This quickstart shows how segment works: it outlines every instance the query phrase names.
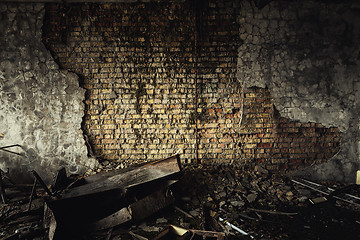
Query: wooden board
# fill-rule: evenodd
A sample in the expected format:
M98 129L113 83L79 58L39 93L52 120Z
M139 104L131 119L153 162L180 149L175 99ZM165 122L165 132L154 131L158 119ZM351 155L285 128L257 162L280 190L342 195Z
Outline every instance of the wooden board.
M95 175L85 178L85 184L81 186L75 187L71 189L64 193L63 199L77 197L92 194L108 191L116 189L126 189L139 184L143 184L151 181L169 176L174 174L180 172L181 169L180 164L179 155L176 155L169 158L149 163L136 168L132 168L128 171L115 171L102 174L98 176Z

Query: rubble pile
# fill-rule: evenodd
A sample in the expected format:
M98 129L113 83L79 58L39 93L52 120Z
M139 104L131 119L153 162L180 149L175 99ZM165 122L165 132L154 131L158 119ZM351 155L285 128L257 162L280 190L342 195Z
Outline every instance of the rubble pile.
M56 185L50 187L52 196L47 193L46 186L37 185L15 186L5 186L7 202L0 205L0 239L138 239L142 240L181 239L341 239L360 239L360 200L358 186L332 182L316 183L283 175L273 174L261 166L245 167L238 167L230 165L218 165L214 166L196 165L181 166L181 175L176 174L179 170L175 160L166 161L158 165L145 165L140 167L120 169L83 178L76 178L63 190L56 192ZM100 207L113 214L106 217ZM161 167L163 176L156 176ZM173 176L171 181L168 176ZM161 183L165 186L160 188ZM62 230L61 234L56 233Z
M228 165L224 166L202 166L184 171L183 183L180 190L182 208L193 215L203 217L203 228L210 225L210 229L222 230L218 227L219 217L238 227L257 239L337 239L347 237L344 239L360 239L359 221L360 217L360 201L347 202L343 201L344 197L338 197L334 195L329 196L294 182L296 181L285 175L273 174L260 166L249 168L237 168ZM322 187L329 189L345 189L349 192L348 186L337 182L324 182ZM354 195L359 196L360 192L356 184L352 189ZM206 214L211 216L210 224L206 222ZM238 235L233 239L239 239ZM243 235L241 239L246 239Z
M45 194L40 188L36 188L38 198L33 200L31 206L29 204L29 197L32 189L31 185L20 185L15 186L7 186L6 190L7 202L0 204L0 239L42 239L45 234L45 230L43 226L42 227L43 210L44 203L41 197Z

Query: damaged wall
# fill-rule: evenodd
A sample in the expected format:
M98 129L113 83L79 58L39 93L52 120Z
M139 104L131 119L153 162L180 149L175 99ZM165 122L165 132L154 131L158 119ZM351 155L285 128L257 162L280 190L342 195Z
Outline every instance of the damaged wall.
M86 112L83 128L88 136L95 155L106 162L130 163L166 157L182 149L182 161L195 160L197 147L200 160L204 163L264 164L269 170L292 169L325 161L330 158L338 151L340 139L338 128L332 127L328 128L318 122L302 123L281 117L273 106L274 102L268 89L252 88L241 78L236 76L241 66L238 50L249 45L241 42L239 33L246 27L236 21L241 18L242 1L200 1L195 6L189 1L151 1L147 3L92 4L47 4L44 31L44 41L62 68L73 71L81 76L86 93ZM252 15L252 11L247 11L244 16Z
M360 86L359 69L360 30L359 5L353 4L344 4L318 3L311 1L274 1L260 10L244 0L238 21L241 26L240 31L240 36L244 43L239 49L238 72L238 77L249 86L267 87L274 99L274 104L281 116L303 122L316 122L328 127L338 127L342 133L340 152L329 162L307 170L308 174L315 178L355 181L355 172L359 167L359 112Z
M84 109L83 103L85 90L79 87L78 77L73 73L60 69L42 42L42 30L44 11L44 4L12 4L0 3L0 87L1 91L0 122L0 132L3 136L0 142L1 146L17 144L23 146L9 149L24 155L20 156L0 151L0 168L6 172L9 167L11 177L24 181L29 180L30 176L29 171L34 169L46 180L52 179L57 170L64 165L70 173L79 173L89 167L94 167L95 162L87 157L87 151L84 140L81 125Z
M44 40L52 51L62 67L82 75L84 86L87 90L86 110L84 129L93 147L94 155L103 160L112 160L126 163L163 158L181 151L183 161L193 161L196 157L196 118L198 118L198 128L201 139L198 144L200 158L205 161L229 161L235 157L238 149L234 148L234 140L228 136L237 125L238 119L234 121L226 120L233 114L233 109L240 106L239 84L235 80L238 39L238 26L236 22L236 12L239 6L231 2L199 6L194 6L188 1L109 4L73 4L69 5L53 4L47 5L47 24L44 30ZM209 118L209 108L213 112L217 108L216 117ZM228 138L222 142L217 139ZM196 102L200 105L197 111ZM197 44L195 49L195 37Z
M358 88L358 68L357 27L350 23L351 14L358 9L342 4L335 5L310 2L274 1L260 10L246 1L200 1L195 5L190 1L157 1L108 4L46 4L45 19L42 5L1 5L1 55L2 102L3 145L22 144L27 155L21 159L3 152L7 165L14 163L24 170L29 166L42 173L42 169L54 171L61 165L66 165L71 172L78 172L82 166L92 166L96 163L87 157L81 127L88 138L93 154L101 160L123 164L167 157L180 150L183 161L196 159L196 152L203 163L263 164L270 170L292 169L324 162L336 156L327 168L319 168L322 176L343 180L357 168L358 154ZM42 39L60 66L61 71L43 44ZM342 150L337 154L340 148L340 129L342 133Z

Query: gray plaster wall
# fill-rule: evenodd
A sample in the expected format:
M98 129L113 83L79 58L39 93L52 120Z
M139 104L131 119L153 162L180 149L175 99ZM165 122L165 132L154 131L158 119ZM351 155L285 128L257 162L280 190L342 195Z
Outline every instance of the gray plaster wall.
M316 122L328 127L338 127L342 133L342 140L340 152L327 162L298 173L314 179L331 179L351 182L355 181L355 171L360 168L360 156L359 150L360 142L359 133L360 123L359 119L360 83L360 6L355 4L331 3L307 1L273 1L261 9L256 8L251 1L243 1L241 11L237 20L240 25L240 37L244 44L239 48L237 76L239 81L246 82L247 87L255 86L269 89L274 100L274 105L282 116L303 122Z
M31 176L28 171L35 169L46 181L50 181L60 167L66 167L69 173L80 173L96 165L96 160L87 158L87 150L81 128L81 124L84 113L84 106L83 102L85 90L79 87L78 76L65 70L60 70L51 55L42 42L42 32L41 28L43 24L44 8L43 4L12 4L0 3L0 137L0 147L17 144L22 146L8 149L23 155L21 156L0 151L0 168L6 172L8 168L11 177L18 181L31 181Z

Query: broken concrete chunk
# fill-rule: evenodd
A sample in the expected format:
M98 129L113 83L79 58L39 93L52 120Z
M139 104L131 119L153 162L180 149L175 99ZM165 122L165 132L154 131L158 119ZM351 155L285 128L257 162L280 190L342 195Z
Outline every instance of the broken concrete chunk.
M163 224L168 222L168 220L164 218L159 218L156 220L156 224Z
M161 229L158 227L153 226L149 226L145 223L142 223L139 227L140 229L146 232L159 232Z
M241 207L245 205L245 202L243 201L231 201L230 204L235 207ZM252 200L253 201L256 199ZM250 202L249 199L248 201Z
M257 173L255 174L262 175L266 175L270 172L261 166L260 165L256 165L254 171Z
M257 194L253 193L251 194L250 194L246 197L248 202L251 203L255 201L257 197Z
M219 193L219 196L222 198L226 197L226 195L227 195L225 191L223 191Z
M200 209L198 208L196 209L195 209L191 211L190 212L191 215L195 217L198 217L200 214Z

